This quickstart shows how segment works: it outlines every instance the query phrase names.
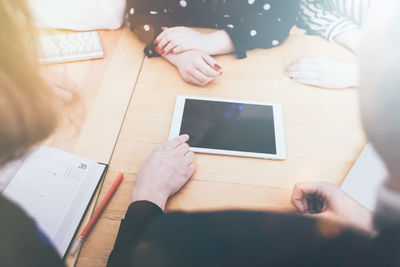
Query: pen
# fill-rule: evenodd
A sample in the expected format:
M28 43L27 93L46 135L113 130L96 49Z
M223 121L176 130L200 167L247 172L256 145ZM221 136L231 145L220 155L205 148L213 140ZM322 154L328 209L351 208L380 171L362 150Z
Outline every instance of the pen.
M71 255L74 255L78 248L89 233L100 216L105 207L110 200L113 195L120 184L123 178L124 177L122 173L120 173L109 190L99 206L90 220L83 230L74 244L70 252Z

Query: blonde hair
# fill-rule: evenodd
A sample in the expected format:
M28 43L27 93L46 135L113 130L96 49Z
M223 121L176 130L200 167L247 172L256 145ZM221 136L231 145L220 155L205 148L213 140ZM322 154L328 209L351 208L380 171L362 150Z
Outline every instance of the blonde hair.
M47 83L42 79L37 59L35 33L32 26L32 19L25 0L0 0L0 113L0 166L13 159L22 155L34 144L44 139L50 134L54 127L56 122L56 117L52 91Z

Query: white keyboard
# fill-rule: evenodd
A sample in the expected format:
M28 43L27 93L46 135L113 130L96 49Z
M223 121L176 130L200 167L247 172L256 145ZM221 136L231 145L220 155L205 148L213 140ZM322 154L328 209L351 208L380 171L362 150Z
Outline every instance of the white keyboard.
M39 37L39 62L48 64L55 63L60 63L93 59L102 58L104 57L104 53L102 47L100 38L98 32L94 31L89 32L80 32L65 34L52 35Z

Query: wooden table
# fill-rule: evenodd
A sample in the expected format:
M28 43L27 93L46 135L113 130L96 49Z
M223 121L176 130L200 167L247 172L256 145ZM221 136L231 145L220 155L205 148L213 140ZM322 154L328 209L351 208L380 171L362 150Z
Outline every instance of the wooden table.
M168 202L167 211L180 210L191 211L229 209L248 209L288 211L292 209L289 199L293 185L301 181L329 181L340 185L366 142L361 126L358 102L358 93L356 89L330 90L300 85L283 76L284 67L298 58L308 56L325 56L344 61L355 61L354 55L340 46L331 44L319 38L294 33L281 47L268 50L257 50L249 52L246 59L238 60L232 55L216 57L223 70L224 74L211 84L203 88L189 85L180 78L175 68L160 58L152 59L144 58L136 84L131 79L131 86L135 85L121 128L114 124L112 132L120 130L116 144L112 154L109 170L100 193L100 199L105 195L118 173L123 171L125 179L94 229L80 251L76 266L105 266L116 237L120 223L130 202L132 190L135 184L135 176L140 165L153 149L167 140L176 96L181 95L204 96L282 103L283 107L288 155L288 160L279 161L199 154L195 156L196 171L190 182L175 196ZM105 69L96 73L90 72L81 76L111 91L127 74L122 68L126 60L116 52L116 59ZM102 37L107 43L119 38L130 40L131 36L127 31L121 30L114 33L103 33ZM138 51L144 46L135 40L135 46L120 45L128 51ZM89 126L83 135L88 138L99 133ZM96 79L105 72L109 74L106 85ZM108 99L103 99L102 108L106 107ZM68 143L64 148L70 148Z
M138 76L144 59L143 46L130 32L128 28L116 31L102 31L100 34L105 55L104 59L44 66L43 70L66 75L78 84L74 100L66 105L60 105L59 110L60 124L56 131L44 144L51 146L92 159L105 164L109 164L112 156L133 91ZM93 212L102 184L101 182L92 202L88 209L78 232L85 226ZM69 255L64 259L68 266L74 266L79 254L73 257ZM64 31L44 31L43 34L50 34L65 33Z
M143 46L130 32L128 28L117 31L100 31L104 53L104 59L77 62L45 66L44 69L55 73L64 74L76 82L78 86L74 100L70 103L60 108L60 125L54 135L45 142L48 145L95 160L101 163L109 164L133 91L139 73L144 59Z

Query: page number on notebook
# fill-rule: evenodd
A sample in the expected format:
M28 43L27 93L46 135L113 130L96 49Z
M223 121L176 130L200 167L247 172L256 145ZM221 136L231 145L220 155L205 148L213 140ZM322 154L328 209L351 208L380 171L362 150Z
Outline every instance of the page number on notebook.
M80 163L79 167L77 168L85 170L87 169L87 164L83 163Z

